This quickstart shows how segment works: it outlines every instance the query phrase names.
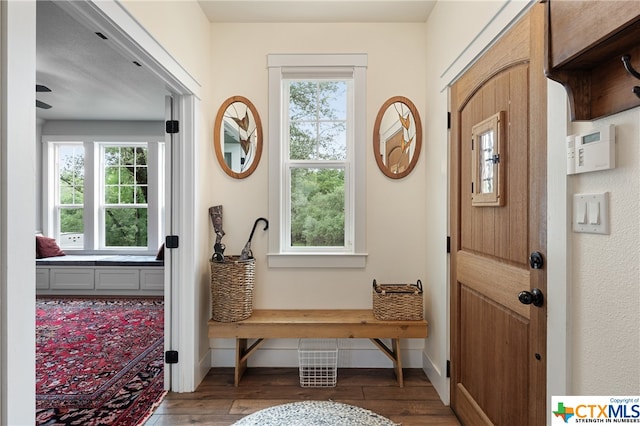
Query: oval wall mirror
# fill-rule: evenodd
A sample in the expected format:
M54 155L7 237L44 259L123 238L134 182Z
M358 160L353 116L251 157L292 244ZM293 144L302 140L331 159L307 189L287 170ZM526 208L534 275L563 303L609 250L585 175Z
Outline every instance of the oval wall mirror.
M373 134L373 148L376 161L381 171L390 178L397 179L407 176L415 166L418 160L421 148L422 136L421 121L416 107L409 99L399 96L391 98L385 102L379 111L375 122Z
M263 142L261 120L254 105L247 99L241 96L234 96L224 101L217 113L214 128L214 145L217 159L221 167L229 176L239 179L245 178L252 174L258 165L261 155Z

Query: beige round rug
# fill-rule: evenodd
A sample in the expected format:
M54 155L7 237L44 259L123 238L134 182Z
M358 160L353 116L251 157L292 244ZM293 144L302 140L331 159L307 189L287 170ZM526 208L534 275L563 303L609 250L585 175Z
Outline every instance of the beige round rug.
M399 426L390 420L371 411L355 406L329 401L304 401L270 407L251 414L236 422L232 426L351 426Z

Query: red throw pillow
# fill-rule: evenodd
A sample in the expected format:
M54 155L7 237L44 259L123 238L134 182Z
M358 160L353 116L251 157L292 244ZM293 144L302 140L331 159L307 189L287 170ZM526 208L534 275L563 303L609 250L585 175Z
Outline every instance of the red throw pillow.
M60 248L56 242L55 239L47 237L41 236L36 236L36 248L37 258L43 258L61 256L65 256L65 254Z

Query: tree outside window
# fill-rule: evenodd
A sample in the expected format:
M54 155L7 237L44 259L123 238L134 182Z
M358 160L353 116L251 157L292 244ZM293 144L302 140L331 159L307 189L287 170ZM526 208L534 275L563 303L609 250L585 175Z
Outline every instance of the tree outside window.
M292 247L345 247L345 183L346 160L348 159L347 136L348 80L292 80L287 82L289 97L288 119L289 127L288 165L290 184L290 239Z
M148 189L147 146L137 145L139 146L106 146L103 151L104 203L103 207L104 217L104 243L106 247L146 247L148 235L148 211L147 207Z
M84 184L85 180L84 173L84 148L82 144L59 145L57 151L59 168L58 175L57 207L60 238L59 244L64 249L83 247L84 223Z

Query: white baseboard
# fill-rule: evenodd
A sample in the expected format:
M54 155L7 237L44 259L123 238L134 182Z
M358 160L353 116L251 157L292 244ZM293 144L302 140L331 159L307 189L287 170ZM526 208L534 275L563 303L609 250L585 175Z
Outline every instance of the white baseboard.
M195 389L200 384L208 373L211 367L211 360L212 358L211 351L209 348L205 353L200 359L196 371L197 377L195 377Z
M445 405L450 405L450 379L446 377L446 372L441 371L431 360L426 353L422 352L423 360L423 369L425 373L434 387L440 398Z
M378 349L367 339L338 339L338 368L393 368L392 361ZM266 342L248 360L248 367L298 367L298 339L273 339ZM235 363L235 341L227 339L212 339L214 343L211 348L210 367L233 367ZM401 347L403 368L423 368L423 342L403 342Z

